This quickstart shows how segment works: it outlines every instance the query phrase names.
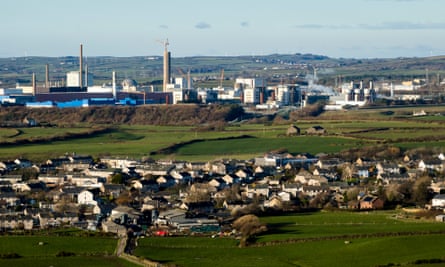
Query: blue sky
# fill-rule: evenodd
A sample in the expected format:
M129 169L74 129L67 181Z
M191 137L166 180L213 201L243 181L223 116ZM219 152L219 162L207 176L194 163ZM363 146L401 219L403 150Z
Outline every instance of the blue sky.
M103 0L12 0L1 3L0 43L0 57L29 56L57 56L78 55L79 44L84 43L84 56L134 56L161 55L164 47L157 40L169 40L169 49L174 57L205 55L260 55L276 53L308 53L347 58L419 57L445 54L445 1L441 0L277 0L261 2L250 0L222 0L218 1L204 0Z

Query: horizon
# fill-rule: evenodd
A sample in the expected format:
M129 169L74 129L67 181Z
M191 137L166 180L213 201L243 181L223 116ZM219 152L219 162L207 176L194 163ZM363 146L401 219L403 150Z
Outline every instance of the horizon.
M256 56L278 54L305 54L324 55L331 58L382 58L423 57L445 55L443 45L445 38L441 33L445 28L445 19L441 11L445 9L445 2L433 0L337 0L292 1L280 0L258 4L252 0L240 1L231 0L210 3L204 0L196 0L191 3L178 0L156 3L140 0L129 0L124 3L117 0L109 0L106 4L94 1L80 0L74 2L49 0L38 1L16 0L3 3L4 13L1 28L3 36L0 58L40 56L45 57L62 57L77 53L79 43L85 44L85 57L99 56L125 57L162 55L163 49L162 41L168 39L170 43L168 48L176 58L203 56Z
M390 60L395 59L421 58L432 58L445 57L445 54L434 55L426 56L410 56L388 57L370 57L366 58L352 57L333 57L326 55L319 54L313 53L297 53L279 53L263 54L241 55L207 55L185 56L176 56L172 55L171 58L183 59L187 58L214 57L219 57L217 58L226 57L228 58L233 57L267 57L276 55L277 56L283 56L306 55L321 56L326 57L330 59L334 59L338 60L343 59L347 60L349 59L353 60L354 59L358 60L365 59L371 60L376 59L386 59ZM65 58L69 57L78 58L80 55L71 55L52 56L38 55L13 56L9 57L0 57L0 59L15 59L38 58ZM97 55L83 56L83 58L98 58L102 57L117 58L125 58L148 57L157 57L157 60L162 60L163 56L162 54L158 55L142 55L124 56L102 55Z

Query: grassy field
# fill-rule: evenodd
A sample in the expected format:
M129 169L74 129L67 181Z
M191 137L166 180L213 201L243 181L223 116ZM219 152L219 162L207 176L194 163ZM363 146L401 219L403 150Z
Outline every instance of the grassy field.
M41 266L51 266L55 267L60 266L64 267L77 266L120 266L129 267L136 266L114 256L113 254L117 244L117 239L113 238L87 237L80 237L66 236L62 237L50 236L0 236L0 255L15 253L21 258L13 259L0 259L0 266L7 266L24 267L32 266L36 267ZM56 256L62 252L74 253L74 255L70 256Z
M229 238L209 238L202 237L190 238L150 238L140 239L136 254L158 261L176 264L183 266L330 266L372 266L387 265L391 263L410 267L415 260L429 259L444 259L443 247L445 243L444 234L426 233L444 230L444 224L431 221L410 219L396 219L397 212L377 212L361 213L339 212L324 212L320 213L298 214L260 218L268 227L269 231L258 237L257 247L237 248L237 240ZM270 241L279 241L274 244Z
M111 132L91 136L60 141L50 141L33 144L9 145L0 147L0 159L8 160L21 157L42 161L52 157L58 157L66 153L88 154L94 156L121 156L137 158L150 155L155 158L166 158L184 160L204 161L221 158L231 158L248 159L270 151L286 149L290 153L333 153L352 148L367 146L373 146L377 143L393 144L403 149L407 149L419 147L443 147L445 140L445 126L443 116L412 117L413 108L404 108L357 110L342 112L326 112L316 119L304 119L279 125L245 124L227 127L223 130L213 131L198 131L194 127L172 126L119 125ZM12 142L16 140L45 138L67 134L85 132L89 128L83 127L67 128L40 128L0 129L0 141ZM285 133L290 124L296 124L304 134L307 128L319 124L329 132L326 136L308 136L286 137ZM196 142L178 146L166 154L152 153L177 144L192 141ZM445 107L425 107L426 112L433 114L445 112ZM247 135L252 138L235 138ZM221 140L229 137L233 138L229 140Z

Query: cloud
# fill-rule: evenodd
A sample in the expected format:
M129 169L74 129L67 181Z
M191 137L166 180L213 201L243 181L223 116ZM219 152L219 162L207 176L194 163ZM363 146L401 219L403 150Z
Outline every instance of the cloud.
M295 25L295 28L304 29L330 29L335 30L354 29L377 30L445 30L445 23L415 23L403 21L394 21L392 22L384 22L380 24L366 24L344 25L336 25L314 24L307 24Z
M362 24L359 25L359 28L374 30L440 30L445 29L445 23L416 23L400 21L396 21L394 22L386 22L379 24L374 25Z
M195 27L195 28L200 29L206 29L211 28L211 25L205 22L200 22L196 24Z
M162 24L164 25L159 25L159 28L166 29L168 29L168 25L166 25Z
M301 25L295 25L295 28L306 29L352 29L355 27L351 25L333 25L315 24L303 24Z
M249 27L249 23L246 21L244 21L240 23L241 27Z

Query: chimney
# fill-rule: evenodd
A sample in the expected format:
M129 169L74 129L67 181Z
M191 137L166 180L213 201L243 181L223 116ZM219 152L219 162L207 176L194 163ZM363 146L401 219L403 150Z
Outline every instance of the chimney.
M87 88L88 86L88 64L85 64L85 84Z
M32 75L32 90L33 90L32 94L35 95L36 93L36 88L37 90L36 85L36 76L34 72Z
M46 68L45 73L46 74L45 77L45 86L47 90L50 86L49 85L49 64L46 64Z
M79 87L82 88L83 86L83 46L84 45L80 44L80 49L79 66Z
M112 89L113 97L116 101L117 98L116 85L116 73L114 70L112 73Z

